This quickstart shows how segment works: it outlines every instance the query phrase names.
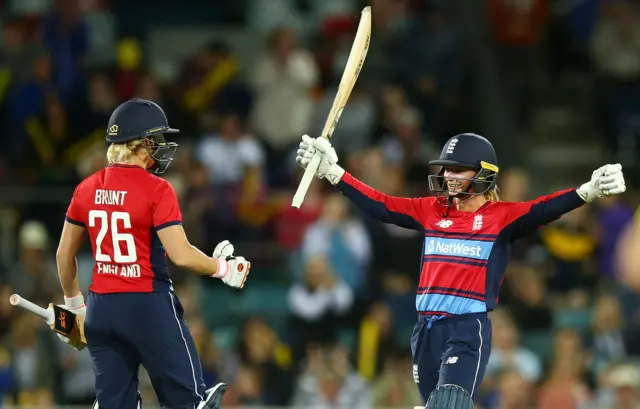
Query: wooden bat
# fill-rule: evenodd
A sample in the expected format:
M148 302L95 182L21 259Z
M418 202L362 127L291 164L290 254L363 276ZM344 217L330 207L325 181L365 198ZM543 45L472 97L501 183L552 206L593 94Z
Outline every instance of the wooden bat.
M80 351L87 346L86 339L84 333L84 317L76 314L62 307L50 303L48 308L43 308L23 298L16 294L10 296L9 301L11 305L22 308L42 318L50 327L53 331L69 339L69 344Z
M362 10L359 24L355 38L331 109L324 126L321 136L330 139L333 132L343 111L364 63L369 48L371 35L371 7L367 6ZM299 209L320 163L321 158L321 154L316 154L307 166L293 199L292 206Z

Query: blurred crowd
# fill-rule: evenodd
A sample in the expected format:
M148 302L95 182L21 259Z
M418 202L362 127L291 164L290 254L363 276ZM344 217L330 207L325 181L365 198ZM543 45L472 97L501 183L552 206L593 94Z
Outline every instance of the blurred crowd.
M104 129L112 110L122 101L138 96L163 105L172 127L179 128L177 155L166 177L177 191L190 242L207 252L225 238L254 266L245 290L238 292L172 267L172 276L200 355L207 385L223 380L229 383L226 406L411 407L421 403L411 375L410 335L415 319L415 295L422 234L369 220L322 181L314 181L300 210L289 207L301 173L293 158L301 134L320 134L349 52L361 8L368 3L349 0L245 0L240 7L210 4L223 24L227 20L258 33L261 51L251 65L242 65L229 40L213 37L180 63L172 81L160 81L149 64L143 37L116 36L113 59L90 59L99 16L110 15L125 26L119 2L66 0L25 2L4 0L0 57L0 117L4 126L0 156L0 186L7 187L67 190L105 164ZM493 350L477 403L481 409L525 409L640 408L640 367L634 359L640 355L640 211L632 188L623 198L606 199L577 210L515 245L497 311L492 312ZM343 166L369 185L397 197L428 195L429 160L438 155L441 144L456 132L468 130L470 68L464 63L465 45L452 1L372 0L374 38L364 68L333 137ZM486 20L503 74L505 88L525 128L537 92L541 52L552 75L547 88L578 70L596 73L605 134L615 145L617 135L637 133L640 27L635 3L619 0L595 1L486 0ZM94 399L92 367L88 351L77 352L57 340L37 317L13 309L4 301L0 305L0 393L2 405L90 405ZM2 206L15 214L15 254L0 260L2 271L1 299L15 292L39 304L62 301L54 256L67 202L46 199L17 203L3 197ZM535 179L526 168L502 170L499 185L503 201L529 200ZM79 260L80 287L88 287L93 262L88 244ZM145 406L154 404L155 394L143 369L139 380ZM185 0L179 8L202 7Z

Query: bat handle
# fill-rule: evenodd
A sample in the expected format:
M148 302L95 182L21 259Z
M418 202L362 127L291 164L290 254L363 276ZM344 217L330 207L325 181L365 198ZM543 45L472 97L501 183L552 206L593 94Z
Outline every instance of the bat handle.
M318 168L320 164L321 158L321 153L316 153L311 160L307 166L292 201L292 206L299 209L303 201Z
M17 294L11 294L9 301L11 305L22 308L38 316L46 321L49 325L53 324L54 320L53 311L41 307L21 297Z

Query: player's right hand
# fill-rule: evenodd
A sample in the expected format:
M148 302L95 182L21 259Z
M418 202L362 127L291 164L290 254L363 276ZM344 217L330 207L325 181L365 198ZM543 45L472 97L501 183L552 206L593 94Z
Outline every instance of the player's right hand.
M221 279L225 284L235 288L243 288L250 270L251 263L243 257L228 257L227 259L228 267L225 275Z
M297 152L296 161L305 169L316 154L322 154L320 164L315 174L319 178L325 178L333 184L338 183L345 171L337 164L338 158L337 154L328 139L323 137L313 138L307 135L303 135Z
M76 296L72 297L64 297L65 301L65 305L59 305L62 307L72 312L77 316L86 316L86 305L83 297L81 293ZM78 350L84 349L84 345L74 340L59 334L56 334L59 339L63 342Z

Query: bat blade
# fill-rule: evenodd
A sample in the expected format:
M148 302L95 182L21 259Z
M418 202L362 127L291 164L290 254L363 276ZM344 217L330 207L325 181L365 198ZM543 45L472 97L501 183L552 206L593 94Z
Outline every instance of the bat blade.
M358 28L341 80L330 111L321 134L322 137L331 138L363 66L369 48L371 37L371 7L367 6L362 11ZM307 166L293 199L292 206L296 208L300 208L306 194L320 163L320 155L316 154Z

